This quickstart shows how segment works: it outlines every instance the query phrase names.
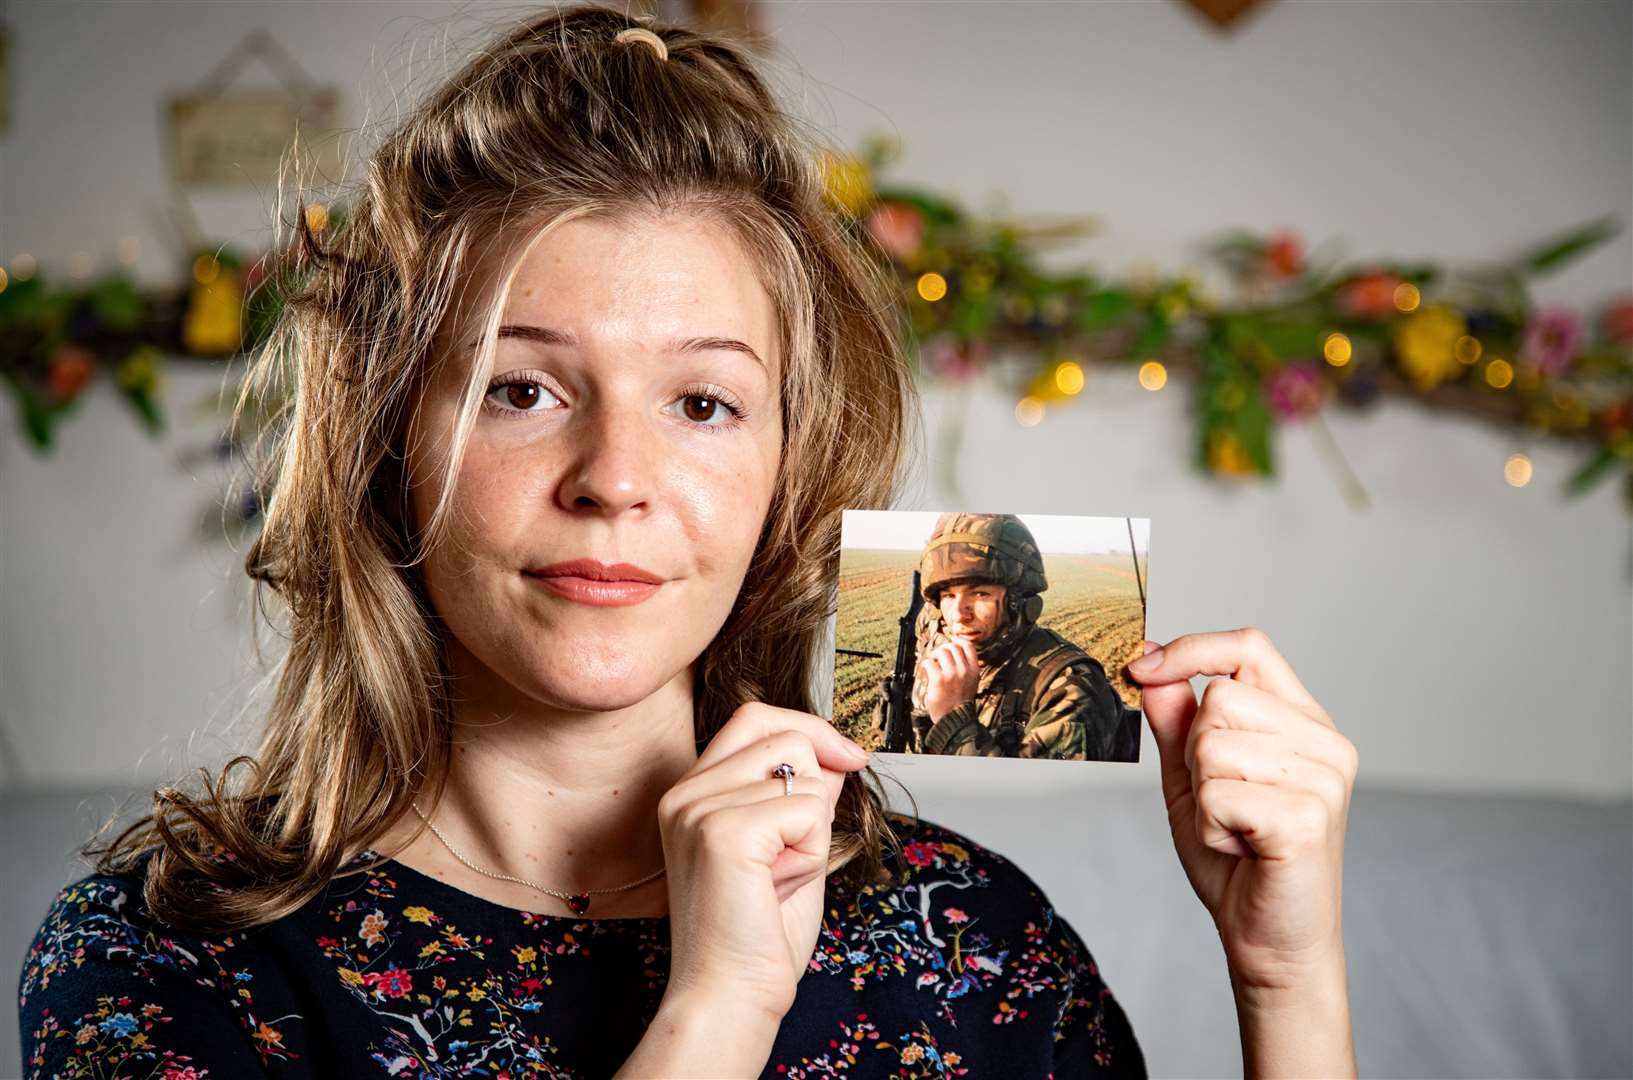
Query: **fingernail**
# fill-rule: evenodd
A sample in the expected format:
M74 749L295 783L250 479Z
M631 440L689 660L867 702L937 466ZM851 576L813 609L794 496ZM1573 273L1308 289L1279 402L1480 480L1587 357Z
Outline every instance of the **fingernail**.
M1162 651L1160 647L1153 646L1148 641L1146 645L1149 650L1146 654L1129 664L1129 670L1135 674L1146 673L1156 670L1160 665L1162 658Z

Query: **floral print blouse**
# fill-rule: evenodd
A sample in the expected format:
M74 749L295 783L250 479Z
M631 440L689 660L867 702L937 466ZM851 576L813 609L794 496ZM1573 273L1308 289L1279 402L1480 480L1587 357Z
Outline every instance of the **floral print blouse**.
M611 1076L631 1053L659 1007L669 968L668 917L598 919L527 912L495 904L366 849L358 857L368 872L334 880L325 892L285 918L242 932L208 938L171 929L143 910L139 867L129 875L92 875L64 887L50 907L25 957L19 985L22 1076L179 1079L272 1077L484 1077L506 1080ZM842 894L832 885L814 954L761 1075L766 1078L1013 1077L1145 1076L1145 1063L1130 1026L1085 944L1027 875L1004 857L941 825L891 814L904 843L898 884Z

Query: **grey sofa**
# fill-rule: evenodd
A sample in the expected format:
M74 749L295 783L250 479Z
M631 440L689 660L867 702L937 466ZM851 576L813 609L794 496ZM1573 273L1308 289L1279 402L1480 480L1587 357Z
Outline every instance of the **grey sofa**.
M1633 1071L1633 802L1598 803L1536 798L1450 795L1368 788L1363 784L1353 798L1347 846L1344 914L1355 1032L1362 1076L1431 1077L1629 1077ZM1217 936L1174 855L1159 793L1142 787L1070 784L1023 795L978 795L925 769L898 770L917 798L920 813L1012 858L1035 879L1087 941L1112 989L1128 1011L1154 1076L1241 1076L1234 1012ZM24 952L48 903L62 884L87 872L72 857L73 849L130 790L0 791L0 850L6 871L0 889L0 963L14 987ZM15 1004L0 1017L0 1077L21 1069Z

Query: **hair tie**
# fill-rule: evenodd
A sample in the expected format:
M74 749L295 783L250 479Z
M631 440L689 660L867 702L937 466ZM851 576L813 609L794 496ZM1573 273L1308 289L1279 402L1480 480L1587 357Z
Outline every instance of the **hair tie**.
M667 45L659 35L644 27L630 27L619 32L615 38L615 42L620 43L631 41L639 41L649 45L657 55L660 60L668 60L668 54Z

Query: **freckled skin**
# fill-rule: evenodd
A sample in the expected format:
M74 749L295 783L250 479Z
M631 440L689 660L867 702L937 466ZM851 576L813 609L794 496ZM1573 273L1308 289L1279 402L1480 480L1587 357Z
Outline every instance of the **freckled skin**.
M634 705L686 671L725 620L750 562L776 481L781 441L776 310L733 233L716 224L684 216L624 223L579 218L540 239L520 268L501 323L545 326L574 335L577 345L546 345L520 338L500 338L495 365L483 375L513 382L489 392L468 444L454 495L451 542L429 556L424 573L433 605L451 630L450 663L488 708L525 711L530 702L576 711L606 711ZM665 583L643 603L624 607L593 607L558 596L523 575L524 569L580 557L636 564L660 575ZM414 511L427 521L436 497L426 479L441 474L471 356L456 356L434 374L409 439ZM671 338L724 337L745 341L771 370L744 353L721 349L690 353L670 349ZM747 411L740 421L726 407L727 400Z

